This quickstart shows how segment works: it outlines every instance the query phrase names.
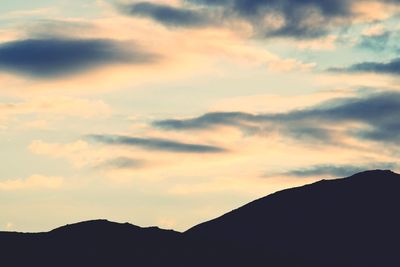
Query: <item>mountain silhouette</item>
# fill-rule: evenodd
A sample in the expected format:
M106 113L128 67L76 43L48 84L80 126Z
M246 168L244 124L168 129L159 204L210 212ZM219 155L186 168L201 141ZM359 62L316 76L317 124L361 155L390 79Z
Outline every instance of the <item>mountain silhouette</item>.
M165 266L196 266L303 267L362 267L375 266L396 267L400 266L400 175L386 170L374 170L356 174L347 178L321 181L300 187L284 190L254 201L213 220L197 225L183 233L160 229L156 227L143 228L129 224L122 224L101 220L90 221L64 226L45 233L22 233L0 232L0 261L8 267L33 266L68 266L72 267L89 266L137 266L142 267Z
M185 235L213 240L222 240L232 242L248 243L279 251L284 251L292 255L298 255L322 264L328 264L332 266L400 266L400 175L389 171L376 170L359 173L345 179L325 180L301 187L281 191L250 203L219 218L196 226L186 232Z
M181 234L177 232L164 230L153 227L147 228L143 228L129 224L123 224L115 223L104 220L96 220L69 225L55 229L47 233L28 234L16 233L0 233L0 248L2 252L2 259L0 262L7 262L7 266L109 266L132 266L132 263L151 266L162 266L162 259L167 256L168 249L164 247L176 246ZM157 254L157 258L152 256Z

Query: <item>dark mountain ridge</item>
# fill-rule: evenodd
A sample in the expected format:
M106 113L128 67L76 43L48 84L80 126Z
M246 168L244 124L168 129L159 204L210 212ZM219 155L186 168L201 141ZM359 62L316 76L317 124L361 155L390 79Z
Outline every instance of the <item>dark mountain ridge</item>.
M347 178L321 181L300 187L283 190L254 201L213 220L197 225L183 233L151 227L143 228L129 224L122 224L99 220L85 222L64 226L45 233L29 234L0 232L0 249L4 252L3 261L9 266L101 266L248 266L300 267L335 266L353 267L380 266L390 267L400 266L400 175L387 170L374 170L356 174Z
M333 264L335 266L399 266L400 242L400 175L389 171L374 170L356 174L344 179L324 180L308 185L281 191L255 201L211 221L198 225L187 231L185 235L200 237L208 239L250 243L280 251L284 251L311 259L317 262Z

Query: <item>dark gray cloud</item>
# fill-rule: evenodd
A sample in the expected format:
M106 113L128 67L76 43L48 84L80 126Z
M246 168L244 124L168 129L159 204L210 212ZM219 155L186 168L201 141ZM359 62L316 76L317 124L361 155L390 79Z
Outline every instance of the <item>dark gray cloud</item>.
M317 176L322 178L325 177L345 177L364 171L368 169L392 169L397 168L398 164L394 163L372 163L358 166L354 165L333 165L327 164L317 165L305 168L292 170L281 174L281 175L299 177L313 177Z
M369 73L388 74L395 75L399 75L400 73L400 58L396 58L388 62L364 62L355 64L348 67L342 68L330 68L329 71L334 72L359 73L363 73L361 72Z
M320 141L324 142L333 140L332 133L326 129L323 124L317 122L317 118L311 111L300 111L284 114L254 114L239 112L222 112L208 113L199 117L183 120L163 120L153 122L153 126L167 130L199 130L212 129L221 126L230 126L238 128L246 134L255 134L260 133L264 135L273 132L278 131L283 133L288 136L305 141Z
M115 135L90 135L86 137L93 141L109 145L114 145L135 146L151 150L155 150L172 152L191 153L219 153L227 151L221 147L207 145L186 143L164 139L154 138L142 138L125 136Z
M144 2L125 6L122 10L131 15L137 15L149 17L163 24L185 27L200 26L209 25L212 17L216 14L224 21L239 19L249 22L253 27L257 35L263 37L290 37L303 39L312 38L316 38L325 35L336 26L350 25L356 15L350 6L357 0L244 0L182 0L182 7L174 7ZM400 1L394 0L380 0L384 2L399 3Z
M179 27L198 27L205 26L211 23L211 19L208 17L207 13L197 10L175 7L162 4L158 4L147 2L142 2L129 5L125 6L123 10L130 15L136 16L147 17L159 22L165 25Z
M346 133L347 134L357 138L382 142L398 143L400 139L400 93L394 92L384 92L360 97L336 99L307 109L291 111L287 113L273 114L255 114L236 112L222 112L208 113L199 117L180 120L166 120L156 121L152 124L156 127L168 130L201 130L210 129L221 126L230 126L238 128L247 133L261 132L263 134L274 131L278 131L295 139L305 139L313 142L317 141L322 142L336 142L335 137L335 131L332 126L339 126L352 121L365 126L364 127L355 129L348 129Z
M350 1L346 0L327 1L315 0L274 0L270 1L266 0L236 0L234 4L234 11L249 20L256 18L254 25L260 25L259 30L267 36L275 36L292 37L304 39L319 37L328 33L335 19L347 17L351 15L350 8ZM284 22L281 26L271 30L271 25L267 24L263 26L263 21L266 14L280 15Z
M174 7L147 2L143 2L126 6L122 8L123 12L135 16L143 16L148 17L162 24L183 27L204 26L217 23L216 17L226 21L234 19L242 19L252 24L257 35L262 36L279 36L301 38L313 38L326 34L331 23L336 18L349 15L349 5L347 0L326 1L316 0L305 0L301 1L289 0L218 0L214 1L206 0L187 0L182 2L189 3L189 7L184 6L180 7ZM282 25L276 26L277 19L282 21ZM270 22L265 18L270 17Z
M135 64L151 62L157 59L156 55L152 54L136 49L130 44L129 49L122 43L104 39L75 39L47 38L45 39L30 39L14 41L0 44L0 70L7 71L39 78L51 78L73 74L102 65L116 63L126 63Z
M101 163L94 168L99 169L133 169L142 167L144 165L143 161L129 158L125 157L119 157L117 158L111 159Z

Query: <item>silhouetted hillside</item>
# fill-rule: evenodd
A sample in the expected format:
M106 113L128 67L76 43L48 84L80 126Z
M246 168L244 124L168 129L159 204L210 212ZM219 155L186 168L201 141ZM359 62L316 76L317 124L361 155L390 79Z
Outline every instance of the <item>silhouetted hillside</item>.
M89 266L137 266L141 267L164 266L198 267L202 266L297 267L349 266L354 267L378 266L391 267L400 266L400 217L399 213L400 199L400 175L387 171L378 170L359 173L348 178L333 180L325 180L301 187L281 191L255 201L213 220L196 226L184 233L164 230L155 227L143 228L129 224L112 223L105 220L90 221L61 227L47 233L27 234L0 232L0 241L1 261L6 267L35 266L68 266L72 267Z
M252 244L278 251L284 251L293 255L299 255L314 261L335 266L400 266L400 175L387 171L376 170L359 173L345 179L329 180L324 180L305 186L282 191L257 200L214 220L195 226L184 234L195 238Z
M97 220L68 225L46 233L29 234L15 233L0 233L0 249L2 253L2 262L7 264L7 267L16 266L50 266L72 266L76 267L85 266L132 266L149 267L162 266L171 267L180 266L184 267L189 266L199 267L204 266L245 266L249 264L253 266L265 266L265 262L272 263L276 266L288 266L303 261L259 250L252 246L244 246L232 243L218 242L209 243L198 240L186 239L181 233L163 230L154 227L148 228L142 228L129 224L120 224L101 220ZM310 266L305 264L300 266Z
M129 224L121 224L109 222L105 220L97 220L64 226L47 233L27 234L0 233L0 245L3 261L5 258L8 266L69 266L73 267L82 266L134 266L131 264L139 264L139 266L159 266L163 262L164 258L169 256L170 251L179 241L181 234L177 232L163 230L156 228L142 228Z

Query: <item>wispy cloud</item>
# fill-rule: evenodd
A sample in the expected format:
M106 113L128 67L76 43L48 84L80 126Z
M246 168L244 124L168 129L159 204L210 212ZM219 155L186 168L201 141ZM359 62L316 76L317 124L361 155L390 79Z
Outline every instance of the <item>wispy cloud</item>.
M262 132L267 133L273 131L278 131L286 135L311 141L333 142L335 140L332 135L334 131L331 126L344 126L348 123L357 123L362 125L360 127L351 129L345 129L343 133L356 138L381 142L398 142L400 139L400 125L398 118L400 115L400 93L394 92L384 92L386 93L371 94L364 97L345 98L332 100L310 108L306 109L277 114L254 114L238 112L221 113L223 112L208 113L199 117L186 119L177 119L156 121L152 124L156 127L168 130L206 130L221 126L227 126L236 127L248 133L255 132Z
M329 71L336 72L363 73L361 72L369 73L388 74L395 75L399 75L400 73L400 58L395 58L388 62L364 62L355 64L348 67L340 68L330 68Z
M0 180L0 191L7 191L37 189L56 189L61 187L63 183L63 177L55 177L39 175L34 175L24 179L18 179Z
M100 100L93 100L68 97L54 97L48 96L44 97L32 97L29 99L22 101L0 103L0 122L6 130L9 127L17 127L20 129L27 129L31 128L42 129L48 129L52 128L50 125L52 121L71 117L88 119L109 117L112 113L110 106ZM40 116L40 119L23 122L23 118L30 115L31 116Z
M0 111L3 116L8 116L32 114L50 114L60 116L68 116L88 118L95 117L108 117L112 112L111 107L101 100L93 100L78 98L58 96L60 97L37 97L24 101L0 103Z
M126 157L119 157L117 158L109 159L109 160L102 162L94 167L97 169L134 169L142 167L145 163L143 161L130 158Z
M114 145L135 146L151 150L155 150L172 152L189 153L219 153L227 151L221 147L199 144L185 143L171 140L155 138L145 138L133 137L117 135L90 135L86 137L93 141L109 145Z
M68 37L72 39L79 37L88 37L100 30L96 24L86 20L72 19L42 19L44 18L36 20L32 23L24 27L24 31L25 31L27 35L31 36L31 39L64 39Z

